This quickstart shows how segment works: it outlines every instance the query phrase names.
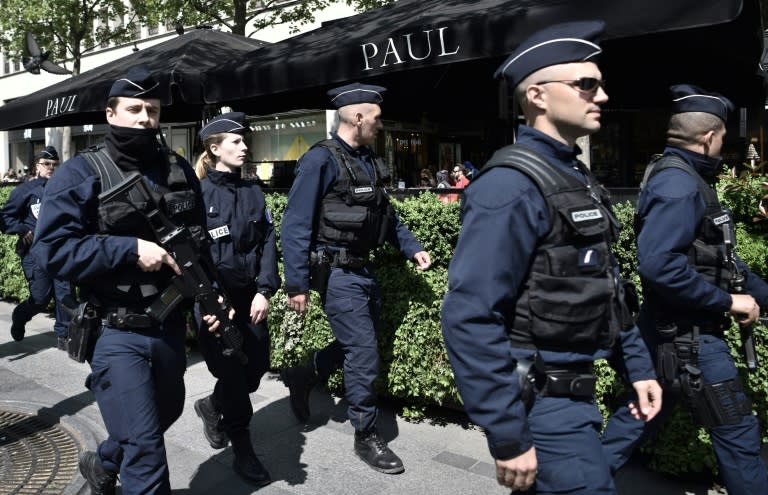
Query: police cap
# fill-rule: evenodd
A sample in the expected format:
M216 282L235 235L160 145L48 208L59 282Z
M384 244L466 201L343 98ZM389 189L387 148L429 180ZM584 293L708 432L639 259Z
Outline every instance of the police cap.
M726 123L729 113L736 109L734 105L728 98L717 93L713 93L705 91L694 85L681 84L671 86L670 89L672 96L672 114L691 112L702 112L709 113L718 117Z
M130 69L126 75L114 82L109 93L109 97L125 97L147 99L160 97L159 92L159 83L144 66L137 66Z
M222 133L231 133L243 135L250 130L245 124L245 114L242 112L229 112L217 116L211 119L199 132L199 137L203 141L212 135Z
M42 149L38 154L38 159L44 159L48 160L59 161L59 156L56 149L52 146L49 145Z
M356 83L351 84L335 88L328 91L327 94L331 99L332 104L336 109L352 104L367 103L380 104L383 100L382 94L386 91L386 88L379 86Z
M550 26L535 33L520 44L495 72L494 77L507 79L511 87L515 87L532 73L548 66L574 62L593 61L603 51L597 43L605 25L603 21L593 20L563 23Z

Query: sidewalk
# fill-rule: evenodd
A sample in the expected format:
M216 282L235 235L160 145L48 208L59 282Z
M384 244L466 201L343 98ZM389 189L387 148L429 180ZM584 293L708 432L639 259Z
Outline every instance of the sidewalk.
M448 413L443 417L413 424L397 417L385 406L381 412L380 429L392 448L403 459L406 469L401 475L380 474L365 466L353 453L353 430L346 418L346 404L317 386L311 398L312 414L308 425L299 424L290 411L287 390L274 373L266 375L258 391L251 396L255 412L250 428L257 453L275 482L259 491L241 481L231 470L232 448L219 451L211 449L203 436L201 422L194 412L193 402L211 393L214 382L199 354L195 352L189 355L186 376L186 401L183 415L165 435L174 495L201 495L205 494L240 495L255 493L266 495L439 495L509 494L495 482L494 470L482 432L474 426L462 423L460 415ZM92 450L106 434L93 395L83 386L89 367L69 359L65 353L56 349L51 317L39 314L27 326L25 339L17 344L10 337L10 313L14 305L0 301L0 411L10 411L50 418L72 434L80 450ZM669 479L630 465L620 473L617 482L620 495L713 495L717 493L700 484ZM68 495L89 494L79 473L75 473L62 493ZM5 448L4 438L0 438L0 481L8 469L4 463L15 459Z

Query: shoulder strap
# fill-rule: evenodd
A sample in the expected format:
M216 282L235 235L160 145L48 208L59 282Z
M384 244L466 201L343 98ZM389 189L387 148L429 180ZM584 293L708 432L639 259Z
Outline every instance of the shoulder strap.
M516 169L531 179L537 186L549 206L550 210L555 209L550 197L561 192L585 190L587 185L562 170L549 164L538 152L513 144L497 150L491 158L481 169L479 176L496 167L504 167ZM554 215L554 210L549 212Z
M315 144L313 147L318 146L328 149L338 163L341 176L341 180L349 180L356 185L361 184L358 180L358 175L355 171L355 168L352 164L352 158L346 150L334 139L326 139ZM375 172L377 177L380 181L382 172L378 163L374 163ZM363 172L367 177L367 173ZM360 170L358 165L358 170Z
M708 207L720 205L716 192L701 176L698 172L681 158L677 156L669 154L657 158L650 163L647 167L639 189L643 190L651 177L663 170L673 168L682 170L690 175L697 180L699 191Z
M556 191L586 188L585 184L569 174L551 165L538 152L516 145L510 145L496 151L489 161L481 168L481 175L493 168L501 166L516 169L524 173L536 183L544 194Z
M102 191L108 190L125 180L126 176L106 151L104 145L92 148L87 151L80 154L99 175L102 186Z

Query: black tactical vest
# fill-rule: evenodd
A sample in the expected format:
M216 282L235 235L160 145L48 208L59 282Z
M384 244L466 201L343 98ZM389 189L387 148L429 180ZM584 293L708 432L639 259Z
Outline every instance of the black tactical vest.
M610 246L617 239L620 226L611 209L608 192L585 170L589 186L567 172L549 164L537 153L517 145L512 145L498 150L483 168L482 172L497 166L513 168L523 173L535 183L548 205L551 229L538 243L525 281L516 304L514 317L508 329L510 340L514 346L559 351L578 351L592 353L598 348L610 348L619 332L632 324L623 322L624 315L622 285L617 278L612 261Z
M696 239L687 252L689 264L708 282L730 293L731 270L724 241L723 228L731 229L731 238L735 240L735 227L731 213L720 204L715 189L701 177L699 173L679 157L672 155L665 155L649 164L640 187L643 189L652 176L665 169L676 168L684 171L696 179L698 183L699 192L705 204L705 214L697 227ZM654 290L645 283L644 291L648 297L654 297ZM641 229L640 219L636 214L634 228L637 235Z
M127 197L119 197L107 202L101 201L104 193L123 182L127 175L112 159L104 146L100 145L79 153L100 176L102 194L99 195L98 216L98 232L102 234L136 237L157 243L155 234L145 216L150 209L147 203L134 194ZM123 303L129 307L143 306L167 286L173 273L168 267L156 272L144 272L133 266L120 265L103 280L93 281L87 285L100 301L108 305ZM199 217L195 194L188 183L182 167L177 163L175 154L169 151L165 165L167 174L167 186L156 185L152 187L153 199L176 225L187 225L198 236L202 230L201 221Z
M338 165L339 177L332 190L324 196L322 200L315 230L316 234L316 243L332 247L345 248L357 256L365 256L371 250L384 242L394 216L394 210L390 204L383 186L383 174L380 159L375 160L374 167L375 176L372 180L359 162L355 159L333 138L315 144L328 149Z

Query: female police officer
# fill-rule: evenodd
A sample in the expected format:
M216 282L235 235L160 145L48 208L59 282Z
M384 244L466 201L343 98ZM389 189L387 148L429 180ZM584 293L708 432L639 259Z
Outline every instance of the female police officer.
M195 411L203 421L205 435L213 449L222 449L231 439L235 457L232 469L246 480L257 485L266 485L271 481L268 473L254 454L248 426L254 412L248 394L257 390L261 378L268 369L270 344L266 321L270 298L281 284L277 269L275 237L270 214L266 207L264 195L256 181L241 179L241 168L247 158L247 147L244 141L246 130L243 113L232 112L215 117L204 126L199 135L205 150L196 164L196 173L200 178L207 218L207 228L212 239L211 254L219 275L219 282L235 310L234 323L242 333L247 363L221 353L217 339L202 323L198 337L200 348L210 371L218 380L211 395L195 402Z

